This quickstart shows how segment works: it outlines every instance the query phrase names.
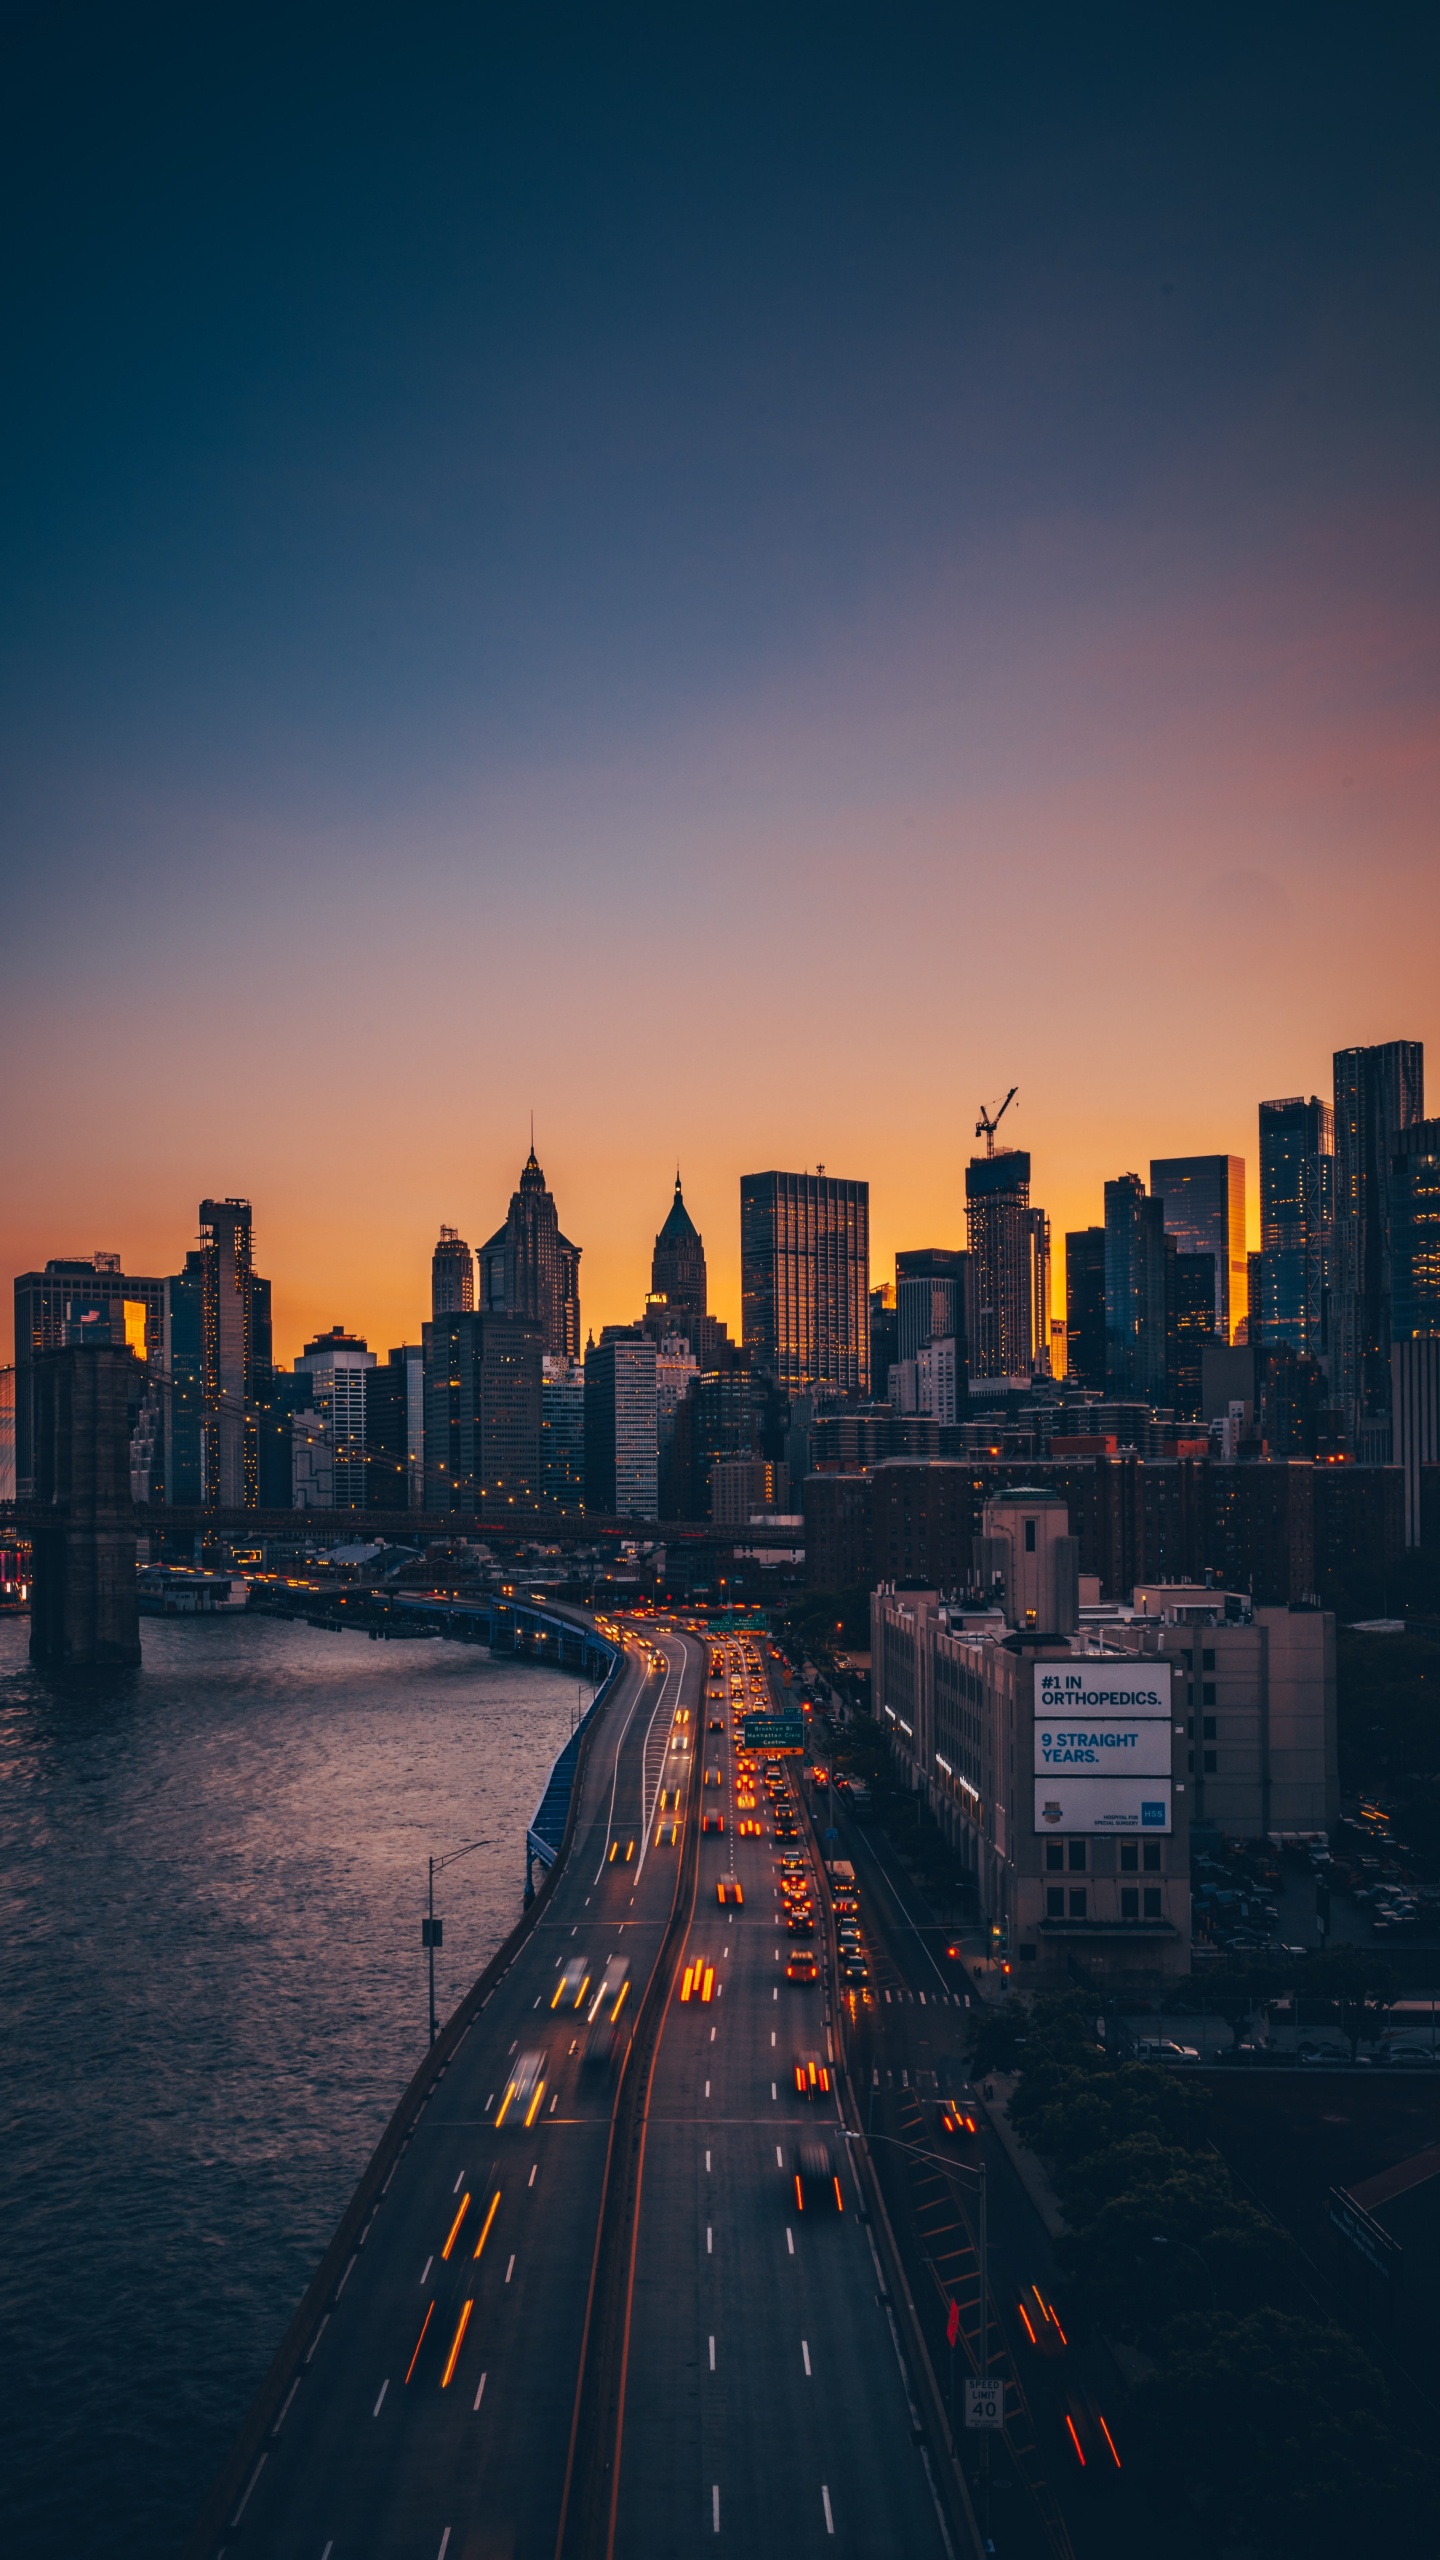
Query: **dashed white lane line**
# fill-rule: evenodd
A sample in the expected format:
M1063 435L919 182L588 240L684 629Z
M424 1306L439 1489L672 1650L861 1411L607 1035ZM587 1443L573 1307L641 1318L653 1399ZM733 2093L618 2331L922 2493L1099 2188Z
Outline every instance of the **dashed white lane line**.
M794 2257L795 2249L793 2231L788 2225L786 2230L787 2252Z
M777 2084L772 2081L771 2088L772 2101L776 2101L778 2098Z
M331 2560L331 2556L334 2548L333 2538L329 2540L328 2539L321 2556L321 2560Z
M711 2152L707 2149L705 2156L705 2164L707 2174L711 2173Z
M828 2486L822 2484L822 2500L827 2534L833 2536L835 2529Z
M459 2192L465 2176L465 2171L463 2167L459 2173L452 2189L452 2195Z
M433 2255L427 2259L419 2281L422 2288L427 2279L433 2264Z
M718 2484L714 2484L712 2488L712 2530L718 2536L720 2529L720 2494Z
M532 2168L528 2182L528 2187L533 2188L538 2171L538 2161Z
M716 2366L715 2337L711 2334L708 2341L709 2361L709 2369L714 2373Z
M712 2226L706 2225L706 2246L707 2254L713 2254L713 2230Z
M710 2032L710 2041L713 2042L716 2040L716 2029L713 2025Z
M479 2409L483 2395L488 2374L482 2372L473 2405L475 2412Z
M447 2525L443 2531L436 2560L446 2560L446 2555L451 2536L451 2527Z
M811 2366L808 2342L802 2339L801 2348L804 2371L807 2376L811 2376Z
M271 2431L273 2436L277 2436L299 2387L299 2377L297 2376L275 2421Z
M382 2405L388 2389L388 2376L382 2383L372 2413L372 2417L378 2417Z
M508 2263L504 2282L508 2285L511 2280L515 2263L516 2263L515 2257L512 2253Z
M493 2091L488 2094L484 2103L487 2113L493 2102Z
M708 2078L705 2084L705 2097L708 2099L711 2093L711 2084Z

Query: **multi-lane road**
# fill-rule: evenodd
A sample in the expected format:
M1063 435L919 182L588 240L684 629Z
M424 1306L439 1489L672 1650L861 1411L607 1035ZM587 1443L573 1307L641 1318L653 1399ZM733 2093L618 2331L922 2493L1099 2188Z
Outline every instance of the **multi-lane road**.
M947 2533L896 2322L833 2090L802 2102L793 2086L796 2054L834 2052L832 1952L822 1910L815 1984L788 1981L772 1811L762 1803L764 1837L737 1837L735 1722L727 1692L712 1734L704 1639L659 1631L637 1640L587 1757L568 1858L540 1917L423 2103L207 2551L242 2560L571 2560L581 2554L676 2555L727 2543L757 2554L907 2551L921 2560L969 2560ZM642 2028L623 2075L586 2060L592 2032L618 2005L617 2051L638 2018ZM838 2184L795 2187L803 2144L827 2146ZM711 1998L682 1998L686 1966L712 1968ZM705 1808L725 1826L698 1831Z

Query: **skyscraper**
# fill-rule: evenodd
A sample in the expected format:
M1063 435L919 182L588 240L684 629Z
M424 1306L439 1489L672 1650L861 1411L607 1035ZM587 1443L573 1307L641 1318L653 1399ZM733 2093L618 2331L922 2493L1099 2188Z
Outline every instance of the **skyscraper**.
M753 1363L786 1392L842 1396L865 1395L870 1385L869 1338L868 1182L827 1177L822 1168L810 1175L770 1171L741 1178L741 1221L743 1344Z
M542 1348L539 1324L504 1316L461 1311L431 1321L422 1327L425 1397L424 1446L426 1510L499 1515L539 1508L542 1428Z
M962 1358L966 1351L965 1283L969 1256L961 1249L931 1247L897 1251L895 1295L899 1360L913 1360L930 1342L948 1339L956 1343ZM874 1377L875 1392L884 1393L885 1381L877 1372Z
M1359 1455L1383 1462L1390 1457L1392 1240L1391 1215L1392 1168L1402 1133L1423 1118L1423 1044L1410 1040L1337 1051L1334 1060L1335 1190L1329 1340L1332 1395L1344 1413Z
M376 1356L360 1338L349 1335L339 1324L310 1341L294 1362L296 1375L309 1378L308 1401L328 1444L331 1485L330 1501L336 1509L365 1509L370 1491L367 1457L368 1373L376 1367Z
M542 1365L541 1498L545 1508L573 1518L583 1512L585 1496L585 1404L583 1364L545 1354Z
M454 1313L472 1311L475 1305L475 1269L471 1249L454 1228L442 1225L432 1257L432 1317L438 1318Z
M365 1448L368 1506L382 1512L423 1508L423 1460L424 1390L422 1345L414 1344L391 1348L386 1363L377 1363L365 1375Z
M73 1305L134 1308L138 1313L125 1319L123 1331L157 1378L164 1372L164 1280L124 1274L119 1253L98 1251L91 1256L49 1259L42 1271L19 1274L14 1282L16 1480L20 1500L30 1499L34 1481L33 1363L46 1351L63 1346L68 1309Z
M1147 1197L1142 1179L1132 1172L1104 1185L1106 1386L1108 1395L1137 1397L1153 1405L1163 1401L1172 1364L1169 1338L1174 1297L1173 1267L1176 1260L1174 1238L1166 1233L1164 1200L1157 1196Z
M1106 1379L1105 1330L1105 1227L1095 1226L1066 1234L1066 1292L1067 1376L1074 1384L1104 1393Z
M1204 1348L1215 1341L1215 1282L1214 1257L1209 1254L1176 1254L1173 1265L1174 1307L1170 1335L1170 1368L1166 1392L1179 1420L1209 1419L1201 1413Z
M974 1338L968 1346L970 1375L977 1378L1028 1375L1049 1370L1049 1224L1043 1212L1029 1207L1030 1157L1027 1150L1002 1149L989 1156L972 1158L966 1171L966 1212L974 1309Z
M582 1250L560 1232L554 1199L547 1188L532 1145L504 1224L479 1250L481 1306L487 1314L510 1316L540 1326L543 1352L558 1358L578 1359L581 1345L578 1270Z
M1334 1200L1334 1117L1332 1107L1318 1099L1298 1096L1259 1103L1260 1249L1258 1260L1258 1301L1252 1292L1251 1341L1287 1345L1305 1357L1318 1357L1324 1345L1327 1282Z
M652 1520L658 1511L658 1432L655 1342L639 1328L605 1328L600 1343L588 1347L584 1366L585 1462L585 1499L587 1511L606 1516Z
M887 1393L890 1368L900 1359L897 1293L894 1284L880 1283L871 1288L869 1324L871 1392L882 1399Z
M1248 1277L1244 1159L1235 1156L1207 1155L1150 1161L1150 1193L1164 1202L1164 1230L1174 1237L1178 1254L1214 1254L1216 1269L1215 1332L1227 1344L1248 1312Z
M707 1314L707 1274L703 1243L684 1204L680 1174L677 1168L674 1196L668 1215L656 1237L652 1261L651 1298L664 1299L668 1312L667 1331L694 1341L700 1322Z
M1391 1164L1392 1279L1392 1339L1397 1342L1440 1334L1440 1118L1414 1121L1400 1136Z
M253 1272L252 1208L246 1199L230 1198L200 1203L201 1355L201 1496L206 1508L254 1508L259 1500L258 1409L268 1387L272 1362L270 1284Z

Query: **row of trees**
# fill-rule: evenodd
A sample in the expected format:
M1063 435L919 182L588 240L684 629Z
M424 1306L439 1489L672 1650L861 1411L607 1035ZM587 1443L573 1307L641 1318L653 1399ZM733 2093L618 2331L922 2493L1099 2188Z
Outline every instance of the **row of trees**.
M1236 2544L1284 2560L1348 2560L1366 2540L1400 2536L1426 2508L1436 2486L1430 2456L1403 2444L1394 2426L1385 2378L1357 2341L1316 2309L1294 2241L1235 2193L1225 2166L1204 2136L1202 2092L1156 2065L1118 2060L1097 2041L1094 2007L1078 1992L1037 1996L1026 2015L988 2014L979 2026L974 2062L978 2070L1020 2065L1009 2113L1015 2130L1047 2163L1070 2229L1063 2256L1086 2309L1108 2335L1142 2352L1148 2369L1132 2395L1126 2434L1168 2515L1183 2517L1197 2552Z

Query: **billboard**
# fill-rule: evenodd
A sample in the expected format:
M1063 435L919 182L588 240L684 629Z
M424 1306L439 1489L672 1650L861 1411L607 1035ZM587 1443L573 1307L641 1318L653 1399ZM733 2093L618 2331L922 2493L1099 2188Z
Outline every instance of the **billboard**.
M1170 1776L1172 1766L1170 1720L1168 1716L1134 1717L1102 1716L1084 1720L1073 1718L1036 1721L1034 1729L1034 1773L1107 1778L1118 1775Z
M1144 1833L1162 1836L1172 1831L1171 1664L1166 1660L1100 1657L1035 1665L1033 1759L1035 1783L1034 1826L1036 1833Z
M1034 1783L1034 1825L1036 1833L1077 1834L1125 1833L1161 1837L1172 1830L1171 1783L1169 1778L1087 1776L1036 1779Z

